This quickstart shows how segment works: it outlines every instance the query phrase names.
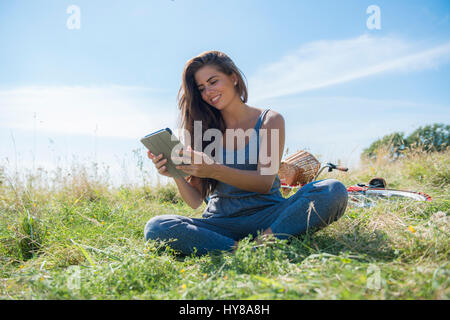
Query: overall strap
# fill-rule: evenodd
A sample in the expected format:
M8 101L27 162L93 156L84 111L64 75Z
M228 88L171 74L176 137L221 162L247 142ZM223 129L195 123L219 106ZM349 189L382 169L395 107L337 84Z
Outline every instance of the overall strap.
M261 126L265 115L270 109L267 109L263 111L259 117L256 124L254 128L257 132L258 134L259 132L259 130Z
M260 143L260 136L259 131L262 125L265 114L271 109L267 109L263 111L259 117L254 129L256 130L257 144L257 159L259 159Z

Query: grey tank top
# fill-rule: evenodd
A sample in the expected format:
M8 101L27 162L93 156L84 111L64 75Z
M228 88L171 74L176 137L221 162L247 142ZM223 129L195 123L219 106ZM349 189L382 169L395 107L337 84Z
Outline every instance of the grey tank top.
M280 181L277 174L270 191L266 194L244 190L220 181L218 181L215 189L207 201L207 206L203 213L203 218L216 217L224 217L243 216L252 214L267 207L281 202L285 200L280 193ZM230 150L223 147L222 164L236 169L256 171L259 154L259 132L265 115L271 109L266 109L260 115L254 128L253 134L249 137L249 141L243 149Z

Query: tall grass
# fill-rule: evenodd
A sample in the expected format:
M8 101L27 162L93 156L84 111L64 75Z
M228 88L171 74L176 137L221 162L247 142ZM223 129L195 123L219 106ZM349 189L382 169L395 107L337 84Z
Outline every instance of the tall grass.
M412 150L396 162L380 156L377 160L364 162L361 167L348 173L330 173L325 176L339 179L347 185L367 181L376 176L384 177L392 188L416 190L425 192L433 197L433 203L406 202L381 205L367 209L349 208L340 220L313 234L308 234L288 241L268 240L257 247L250 237L241 242L236 253L213 253L200 257L181 257L167 246L152 241L145 243L143 237L144 224L153 216L164 214L179 214L199 218L204 207L193 210L182 201L174 185L151 187L144 178L141 186L112 187L107 170L100 175L93 166L74 165L69 172L62 171L48 172L38 170L21 177L7 175L5 168L0 168L0 297L7 299L449 299L449 270L448 264L449 232L449 151L429 154Z

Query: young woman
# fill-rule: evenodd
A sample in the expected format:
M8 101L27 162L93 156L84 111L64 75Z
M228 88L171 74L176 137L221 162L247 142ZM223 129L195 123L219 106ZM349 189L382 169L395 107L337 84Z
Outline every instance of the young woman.
M338 219L345 211L348 197L345 186L337 180L329 179L313 182L304 186L289 198L283 198L280 192L280 181L277 174L284 149L285 135L285 124L282 115L273 110L257 108L246 104L248 93L240 71L228 56L219 51L207 51L188 61L184 69L181 86L178 97L182 128L190 134L190 141L184 141L189 147L182 157L201 160L188 165L181 165L177 167L191 176L186 179L178 178L174 179L182 198L193 208L197 208L205 201L207 205L203 213L203 218L191 218L178 215L164 215L151 218L146 225L144 231L146 240L173 240L169 243L174 249L184 254L196 253L201 255L213 250L232 250L236 248L239 240L249 235L272 235L281 239L302 234L311 229L317 230ZM201 141L201 151L194 139L194 121L201 121L203 134L207 129L218 129L223 135L221 143L223 147L222 158L204 153L209 141ZM170 176L164 165L168 161L160 155L153 155L150 150L148 155L161 175ZM236 135L229 137L240 130L244 131L254 129L255 134L245 136L245 148L235 148ZM254 145L257 146L257 161L250 161ZM246 161L227 161L239 158ZM267 133L264 140L262 132Z

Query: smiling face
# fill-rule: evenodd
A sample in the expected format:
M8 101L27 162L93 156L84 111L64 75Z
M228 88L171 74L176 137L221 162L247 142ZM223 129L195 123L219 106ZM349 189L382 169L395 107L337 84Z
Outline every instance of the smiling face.
M236 88L235 83L237 84L237 77L233 74L229 76L217 70L214 66L206 65L199 69L194 76L197 87L204 101L219 110L221 110L231 102L236 99L239 99Z

